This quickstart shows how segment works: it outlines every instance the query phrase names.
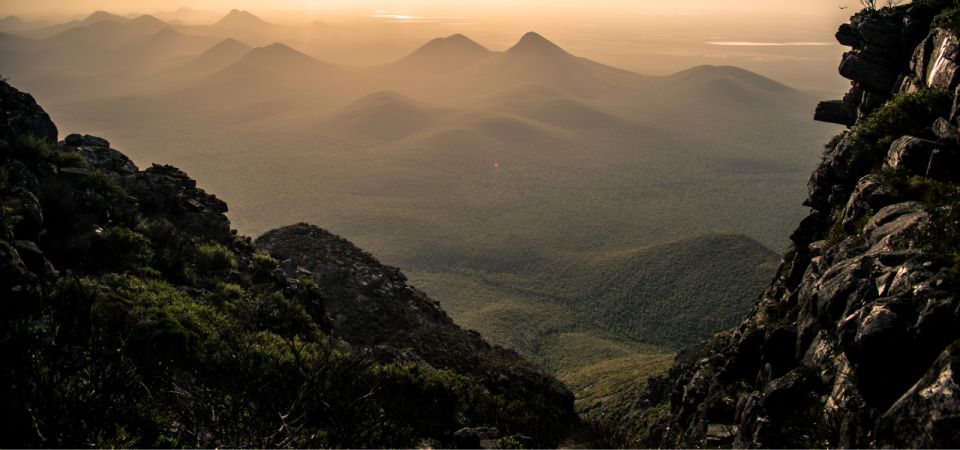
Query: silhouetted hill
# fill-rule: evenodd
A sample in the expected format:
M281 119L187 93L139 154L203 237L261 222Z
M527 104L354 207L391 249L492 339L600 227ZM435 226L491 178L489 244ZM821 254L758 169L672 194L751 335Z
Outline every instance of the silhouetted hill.
M684 83L692 83L715 82L718 80L728 80L733 81L754 87L761 90L772 92L780 92L793 91L793 89L776 81L741 68L730 66L720 66L702 65L669 76L672 79Z
M329 65L324 63L284 44L275 43L270 45L249 50L244 56L231 66L224 70L225 73L234 72L242 72L246 70L262 70L268 72L291 72L301 70L311 70Z
M442 117L446 111L440 108L433 107L393 92L382 91L367 96L357 100L328 118L328 125L334 129L381 139L398 139L422 130L429 129L436 126L436 121Z
M395 64L404 68L410 68L428 72L442 72L463 69L475 64L489 56L491 52L479 44L461 34L456 34L448 37L434 39Z
M0 19L0 32L11 33L17 33L34 29L39 27L39 25L22 19L13 15Z
M253 14L243 10L233 9L225 16L218 21L212 26L225 29L246 30L255 29L259 27L270 27L274 26Z
M182 65L180 69L192 73L203 74L221 70L237 62L253 48L237 40L230 38L219 42L188 62Z

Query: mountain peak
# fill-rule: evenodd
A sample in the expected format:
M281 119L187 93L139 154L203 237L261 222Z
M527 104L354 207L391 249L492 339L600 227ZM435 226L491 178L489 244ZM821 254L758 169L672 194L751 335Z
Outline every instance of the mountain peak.
M777 92L792 91L793 89L776 81L758 74L736 66L729 66L699 65L669 76L675 79L691 82L699 82L725 80L734 80L766 91Z
M447 37L437 38L430 41L405 58L402 62L418 66L422 69L438 71L462 68L473 64L488 55L491 51L462 34L455 34Z
M267 46L255 48L249 51L243 59L250 61L255 61L260 64L270 64L274 65L285 64L318 64L320 62L314 58L293 48L281 43L274 43Z
M549 53L558 53L567 54L567 52L560 47L538 33L532 31L523 35L519 42L507 51L509 53L538 53L542 54Z
M462 34L456 34L446 37L436 38L419 48L416 52L436 52L440 51L447 52L454 52L456 51L474 53L488 53L489 50Z
M89 23L95 22L106 21L127 21L128 19L102 10L98 10L93 13L83 21Z
M230 52L239 50L248 51L252 48L246 44L233 38L226 38L208 49L204 54L212 54L224 52Z
M142 26L167 27L166 23L154 16L150 15L141 15L128 22L131 24Z
M233 9L214 25L225 26L247 26L266 25L267 22L255 15L245 10Z

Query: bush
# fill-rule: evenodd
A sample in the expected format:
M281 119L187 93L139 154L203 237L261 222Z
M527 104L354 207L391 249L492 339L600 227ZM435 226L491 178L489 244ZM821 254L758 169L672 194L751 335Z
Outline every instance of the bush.
M865 174L877 170L884 161L890 146L897 138L906 135L928 138L933 138L929 126L939 117L948 115L951 104L950 95L942 91L931 89L925 89L914 93L903 93L898 95L861 121L849 134L848 144L852 153L847 163L848 168L856 179Z
M237 269L237 261L236 257L231 250L222 244L214 243L201 244L197 249L196 260L197 269L201 272L210 273L219 273L226 272Z
M150 240L141 234L124 227L111 227L102 231L99 238L94 244L90 256L91 266L100 271L127 272L138 272L145 268L152 260L154 255Z

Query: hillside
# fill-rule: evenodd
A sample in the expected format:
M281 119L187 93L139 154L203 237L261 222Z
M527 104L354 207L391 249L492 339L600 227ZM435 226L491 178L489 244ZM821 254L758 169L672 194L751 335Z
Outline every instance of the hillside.
M462 330L424 293L409 286L400 270L385 266L347 241L312 225L300 224L273 230L255 241L232 232L225 202L199 188L197 182L175 167L155 165L143 171L101 137L72 135L57 143L58 129L31 97L0 81L0 295L4 300L0 317L1 401L8 409L0 429L0 447L411 447L419 445L476 448L481 435L491 445L556 446L575 419L572 396L564 386L513 352L487 344L478 333Z
M960 333L958 217L960 210L960 132L957 114L959 8L951 2L930 1L858 13L836 33L838 42L853 49L844 55L839 73L854 83L844 99L820 103L815 118L851 126L826 145L823 160L811 176L806 204L812 210L792 234L793 248L784 255L776 278L741 324L679 354L667 376L651 379L647 391L635 393L632 423L607 422L626 436L620 445L647 447L844 448L952 448L960 445L957 423L960 394Z

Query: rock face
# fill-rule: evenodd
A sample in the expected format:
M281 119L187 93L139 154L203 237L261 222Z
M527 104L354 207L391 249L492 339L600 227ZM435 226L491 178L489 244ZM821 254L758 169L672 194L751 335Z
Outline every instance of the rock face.
M643 443L648 446L825 447L953 447L960 446L957 371L960 342L960 303L954 250L942 250L955 239L939 232L956 232L957 195L941 196L940 190L957 190L959 147L955 111L926 104L935 114L921 136L895 134L899 121L893 121L888 135L861 127L879 127L869 114L884 107L887 115L898 106L886 100L923 92L946 92L956 103L958 39L948 30L928 28L937 11L928 6L909 5L879 13L862 13L840 28L836 38L854 49L843 58L840 74L854 81L846 100L820 104L817 119L853 126L828 150L809 183L811 213L791 236L795 247L784 256L776 279L741 325L681 354L669 375L651 385L673 384L673 390L647 393L669 407L669 417L659 422L657 441ZM889 147L863 145L864 135L887 140Z
M840 75L852 81L854 85L844 99L822 102L817 108L814 120L851 126L860 118L866 115L890 98L891 92L900 87L907 89L917 89L928 80L936 78L938 84L951 83L953 70L946 63L956 56L956 40L946 39L947 34L937 32L927 37L927 31L937 11L932 7L921 3L893 10L890 14L861 14L854 17L850 23L842 25L836 34L838 42L853 49L843 56L839 69ZM934 50L938 51L937 55L931 56Z

